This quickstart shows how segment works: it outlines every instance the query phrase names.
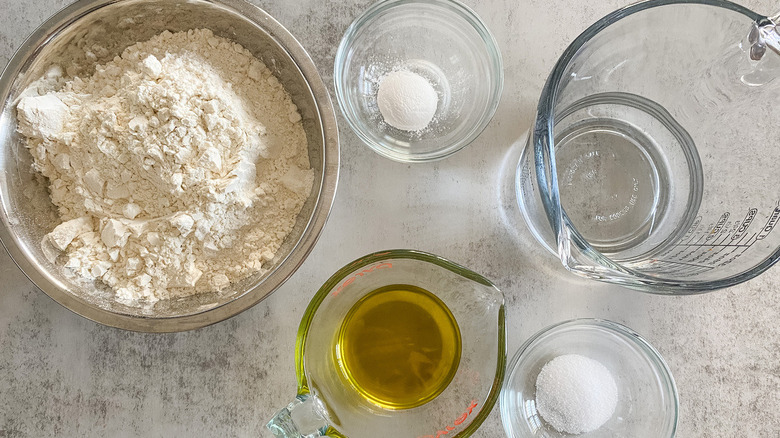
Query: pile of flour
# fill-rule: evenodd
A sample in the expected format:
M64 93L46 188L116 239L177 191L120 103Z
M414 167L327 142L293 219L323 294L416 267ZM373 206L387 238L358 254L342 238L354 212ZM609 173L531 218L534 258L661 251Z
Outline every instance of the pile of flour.
M314 184L301 117L286 91L266 66L242 47L203 29L177 33L164 32L146 42L135 44L104 65L97 65L93 76L65 79L61 69L55 66L17 103L18 131L25 136L36 170L49 179L51 197L63 221L42 242L43 251L72 275L89 280L99 280L111 287L119 300L132 305L222 289L234 281L263 270L263 265L270 261L291 229Z

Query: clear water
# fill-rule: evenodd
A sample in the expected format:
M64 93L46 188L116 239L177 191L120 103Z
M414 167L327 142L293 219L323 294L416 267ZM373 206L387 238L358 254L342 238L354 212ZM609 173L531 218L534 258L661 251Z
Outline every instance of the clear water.
M620 93L607 93L588 97L572 105L558 115L555 127L555 153L561 204L570 223L595 249L616 261L625 261L657 251L684 233L695 216L701 197L701 168L693 142L681 126L659 105L638 96Z

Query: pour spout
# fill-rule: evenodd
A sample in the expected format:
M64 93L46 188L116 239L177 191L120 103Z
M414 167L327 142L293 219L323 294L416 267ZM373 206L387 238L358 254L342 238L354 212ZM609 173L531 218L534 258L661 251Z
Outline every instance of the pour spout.
M780 21L780 13L773 16L761 18L753 23L751 30L748 36L748 41L750 45L750 58L755 61L761 60L764 56L768 48L780 56L780 31L777 26Z

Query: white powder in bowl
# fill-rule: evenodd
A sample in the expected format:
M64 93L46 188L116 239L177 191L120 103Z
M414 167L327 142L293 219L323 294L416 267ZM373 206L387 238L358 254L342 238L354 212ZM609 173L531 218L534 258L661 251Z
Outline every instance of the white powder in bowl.
M63 71L53 67L41 83L29 88L17 106L20 133L24 135L37 171L49 179L51 200L57 207L63 223L43 239L42 247L47 256L75 278L100 281L112 288L120 301L130 304L148 304L164 299L223 289L231 283L263 270L287 236L311 190L314 176L309 164L306 138L298 111L281 84L263 63L241 46L203 29L176 33L165 32L145 42L135 44L104 65L97 65L92 77L54 78Z
M425 129L432 121L437 109L438 101L438 96L435 89L427 79L415 73L403 70L387 73L380 81L377 96L377 104L385 122L398 129L409 131L419 131Z
M536 407L542 418L558 431L571 434L585 433L598 429L611 418L617 405L618 396L617 385L610 371L602 363L587 357L575 354L567 354L556 357L546 364L537 377L536 386Z

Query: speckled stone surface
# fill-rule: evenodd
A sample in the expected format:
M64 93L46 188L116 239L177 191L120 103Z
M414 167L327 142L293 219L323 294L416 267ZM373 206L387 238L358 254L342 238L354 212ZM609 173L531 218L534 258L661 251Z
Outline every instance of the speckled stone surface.
M663 354L676 377L680 398L679 437L774 437L780 435L780 271L778 267L743 285L701 296L674 298L649 295L573 277L536 243L522 223L515 202L511 178L519 155L519 139L528 127L544 79L567 43L596 19L625 3L619 0L580 1L576 0L465 0L482 16L502 47L507 84L496 116L479 140L449 159L430 164L404 165L380 157L363 145L340 118L342 145L341 179L331 217L316 248L301 269L269 299L233 318L213 326L186 333L159 335L135 333L105 327L81 318L54 302L27 280L4 251L0 250L0 437L261 436L266 420L295 395L294 352L295 332L305 306L318 287L339 267L369 251L406 246L432 252L468 266L491 279L505 292L508 312L508 346L510 355L531 335L547 325L576 317L601 317L624 323L641 334ZM255 1L294 33L310 53L332 91L331 73L337 44L345 28L371 1L353 0ZM0 0L0 65L4 65L26 36L67 0ZM504 435L497 406L476 436L495 437ZM749 0L744 4L761 13L773 13L778 5L768 0Z

